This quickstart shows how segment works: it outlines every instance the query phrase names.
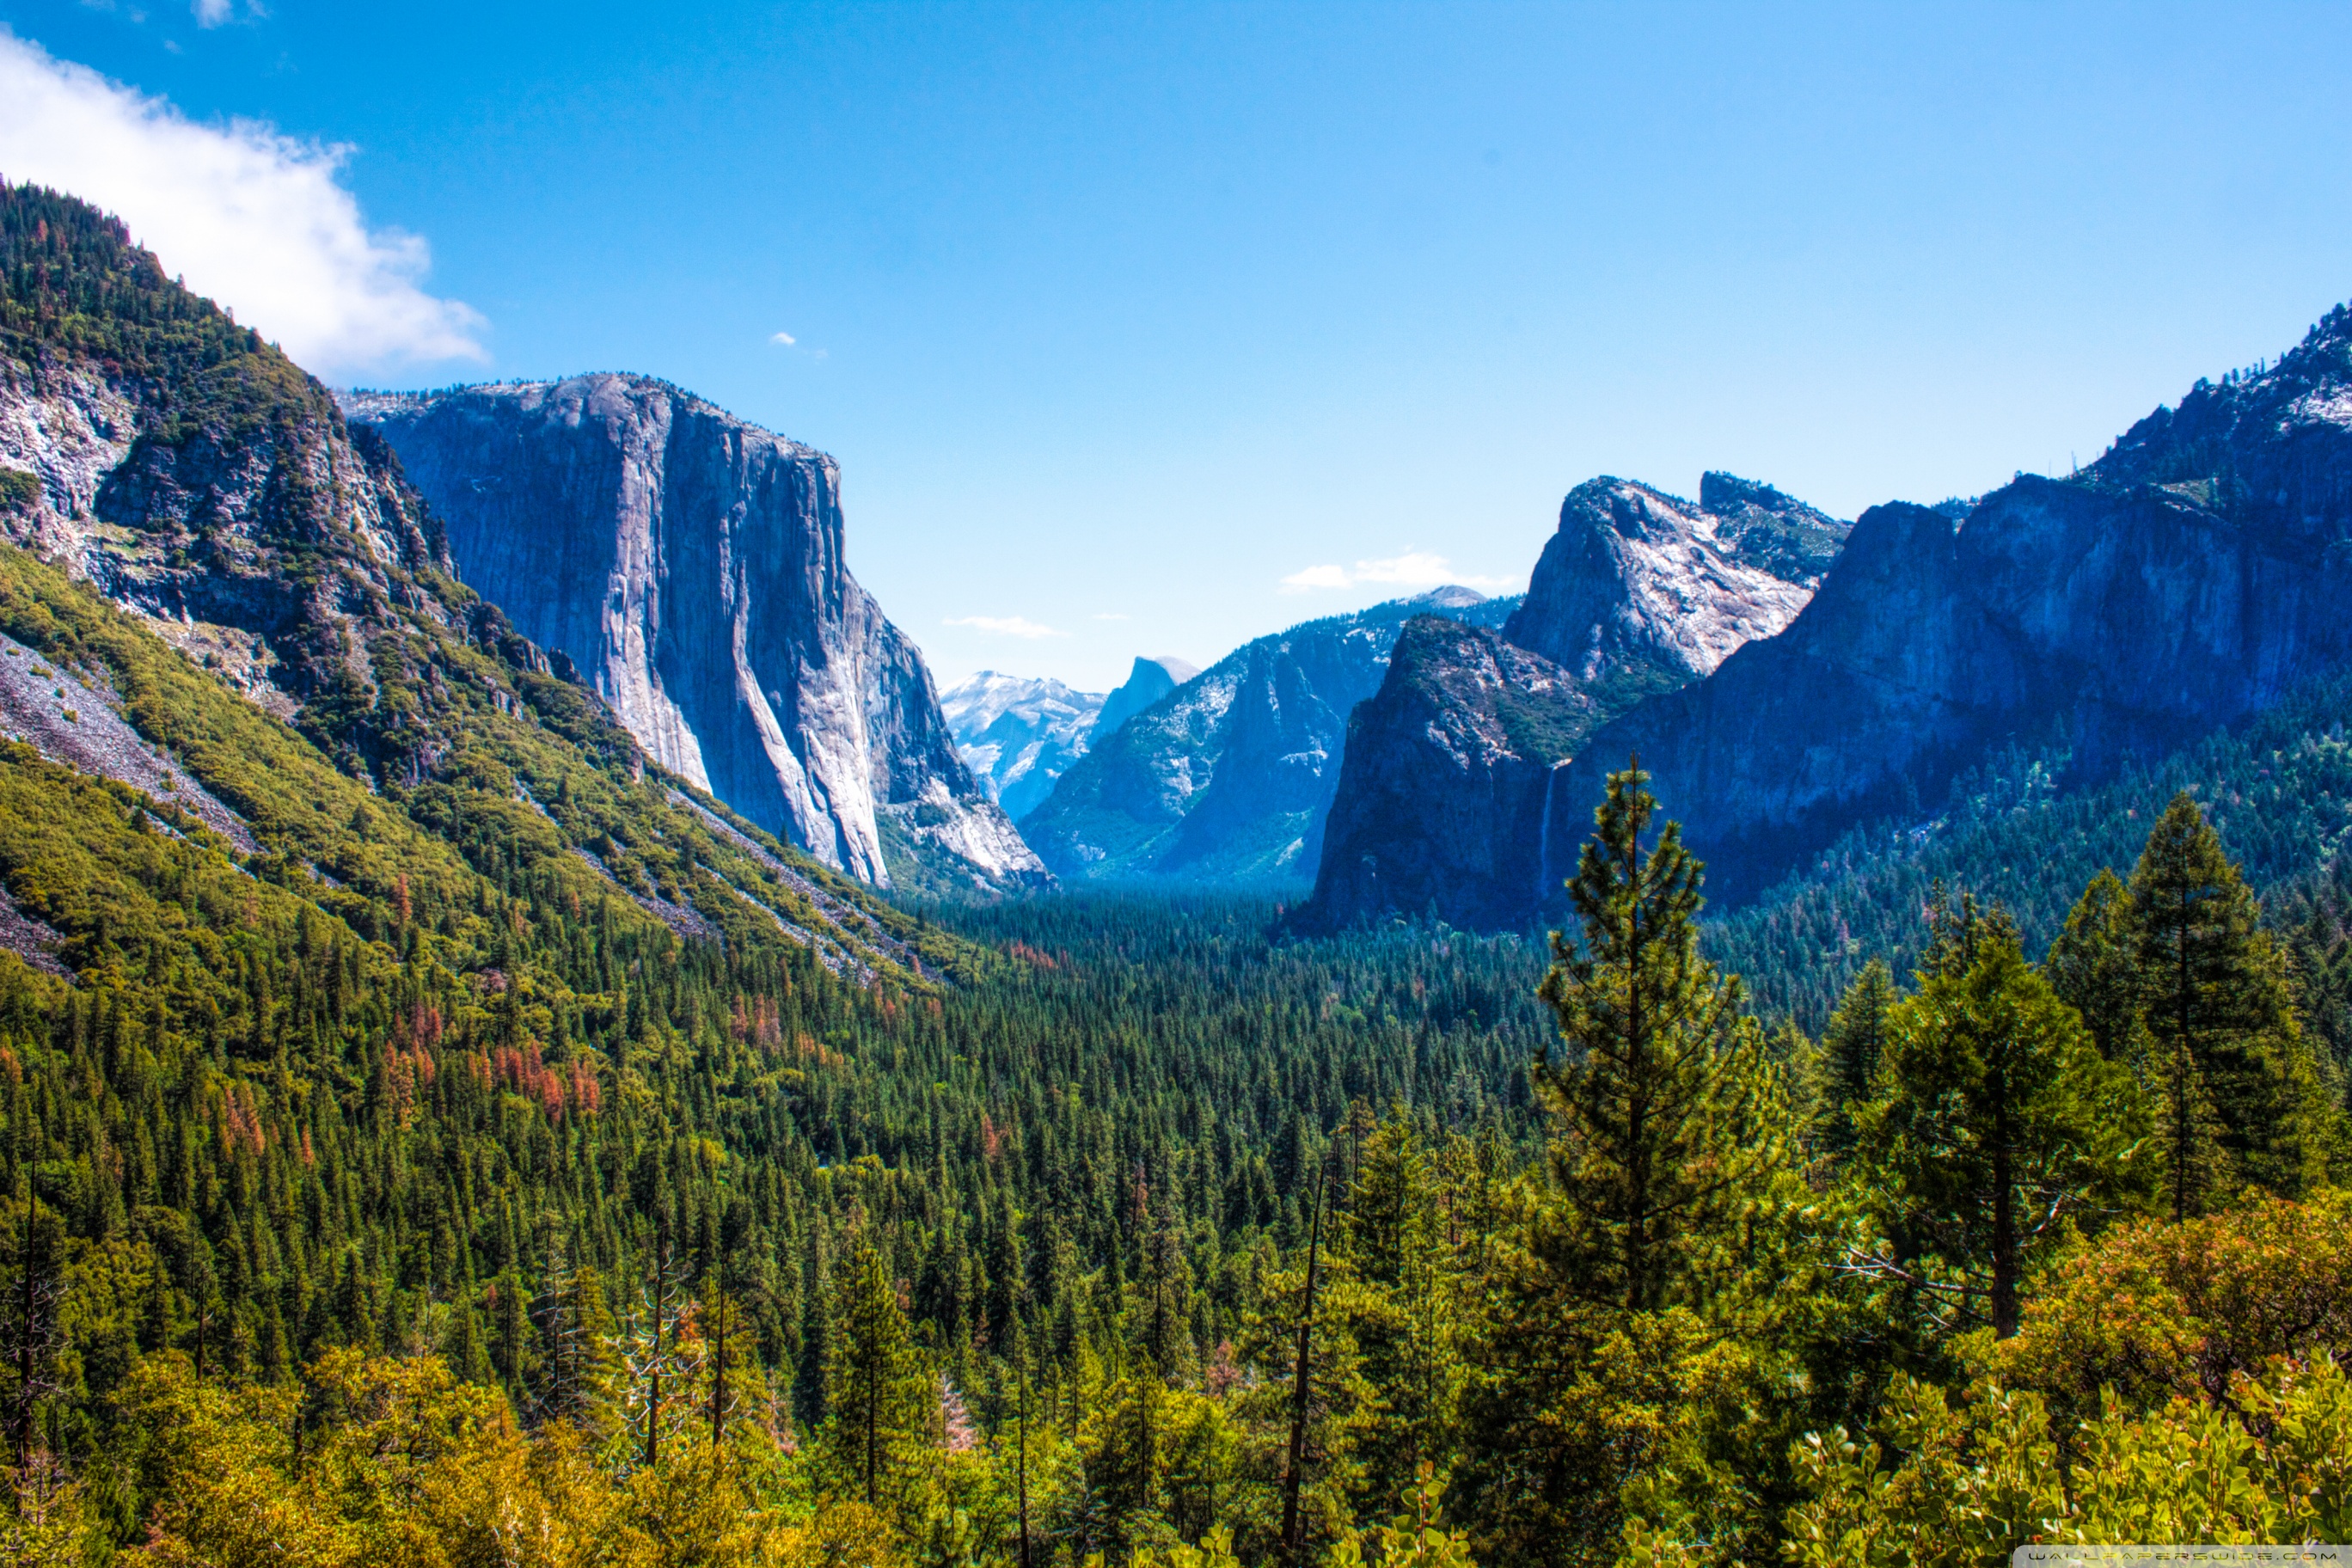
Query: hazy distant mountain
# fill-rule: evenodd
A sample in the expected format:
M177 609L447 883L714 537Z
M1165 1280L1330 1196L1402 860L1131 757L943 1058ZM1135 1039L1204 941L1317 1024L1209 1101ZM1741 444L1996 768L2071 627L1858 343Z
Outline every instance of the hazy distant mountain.
M1378 688L1399 628L1415 615L1432 613L1487 626L1499 625L1518 604L1453 587L1352 614L1312 621L1254 641L1166 692L1112 730L1101 725L1093 750L1064 774L1050 796L1021 821L1024 836L1050 869L1071 879L1260 885L1307 881L1318 861L1323 821L1338 775L1348 711ZM1129 686L1150 686L1157 673L1140 660Z
M1115 731L1130 718L1201 673L1198 667L1173 656L1138 656L1128 680L1104 699L1089 735L1090 745Z
M940 695L940 705L965 763L1003 810L1016 820L1046 797L1056 779L1086 752L1106 700L1103 694L1075 691L1062 682L1045 678L1026 678L983 670Z

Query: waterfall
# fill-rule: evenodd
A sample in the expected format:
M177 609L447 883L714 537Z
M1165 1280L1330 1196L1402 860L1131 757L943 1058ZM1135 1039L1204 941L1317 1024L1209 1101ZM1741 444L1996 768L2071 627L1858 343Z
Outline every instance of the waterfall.
M1551 830L1553 794L1559 773L1568 763L1564 761L1553 765L1548 773L1540 814L1537 898L1538 912L1555 890L1550 874L1549 844Z

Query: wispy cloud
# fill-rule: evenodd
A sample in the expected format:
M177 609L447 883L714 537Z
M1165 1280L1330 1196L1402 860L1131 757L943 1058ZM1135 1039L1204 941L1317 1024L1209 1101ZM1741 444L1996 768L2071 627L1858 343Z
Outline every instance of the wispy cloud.
M1090 618L1097 621L1113 622L1121 622L1130 620L1131 616L1126 613L1105 612L1093 613Z
M953 626L967 626L991 634L1032 640L1069 635L1018 616L1002 617L980 616L948 618L943 624Z
M432 296L422 286L431 260L425 240L395 229L369 227L352 194L339 182L352 148L287 137L267 123L242 120L199 125L164 100L147 96L0 29L0 167L11 180L51 185L111 211L188 287L228 307L310 370L334 375L404 363L484 359L482 317L462 303ZM198 4L198 21L228 20L231 5Z
M1507 588L1513 584L1503 579L1457 573L1444 556L1408 549L1404 553L1386 558L1357 561L1351 569L1334 563L1309 566L1279 580L1279 591L1287 594L1341 589L1366 584L1430 588L1451 584L1489 590Z
M796 343L796 339L788 332L780 331L772 335L769 342L775 346L791 347Z

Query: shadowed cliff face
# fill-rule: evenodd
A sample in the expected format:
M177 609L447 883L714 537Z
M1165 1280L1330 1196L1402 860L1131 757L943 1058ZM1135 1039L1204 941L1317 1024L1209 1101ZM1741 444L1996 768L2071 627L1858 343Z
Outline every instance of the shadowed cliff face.
M1954 774L2000 744L2064 747L2074 776L2093 780L2130 756L2153 754L2271 704L2293 686L2352 661L2352 321L2340 310L2272 370L2215 387L2201 384L2177 410L2158 409L2073 480L2025 477L1982 500L1956 530L1948 516L1899 503L1867 512L1807 612L1781 637L1740 649L1706 681L1651 702L1597 733L1557 791L1553 833L1598 797L1604 772L1637 749L1666 811L1682 819L1719 899L1750 896L1861 820L1916 816L1943 798Z
M1514 647L1491 629L1422 616L1402 629L1378 693L1350 715L1339 785L1328 815L1314 901L1302 911L1301 924L1318 928L1375 910L1431 916L1457 926L1493 927L1520 923L1544 893L1520 846L1538 834L1554 766L1606 710L1587 684L1542 657Z
M529 638L569 654L651 756L835 868L879 886L911 880L1001 886L1038 879L1043 868L961 762L922 658L846 571L836 467L824 454L744 423L667 384L639 377L603 374L413 396L352 395L346 411L379 429L446 527L450 552L466 581L504 608Z

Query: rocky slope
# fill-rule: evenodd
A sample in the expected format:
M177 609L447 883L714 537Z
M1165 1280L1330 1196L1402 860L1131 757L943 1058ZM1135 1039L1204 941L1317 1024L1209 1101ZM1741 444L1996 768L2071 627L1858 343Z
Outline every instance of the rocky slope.
M1060 774L1084 754L1105 700L1104 694L1078 692L1052 679L1020 677L983 670L940 694L940 705L963 761L991 796L1015 820L1046 797Z
M1490 626L1499 624L1517 601L1486 599L1467 589L1451 588L1307 624L1249 643L1132 716L1062 776L1052 795L1024 820L1022 829L1051 870L1064 879L1274 885L1305 882L1318 861L1323 823L1338 780L1349 710L1378 689L1399 630L1414 615L1431 613Z
M1544 829L1556 771L1600 725L1650 698L1706 676L1742 645L1777 634L1800 614L1845 540L1849 526L1760 483L1709 472L1696 505L1635 482L1602 477L1570 490L1522 603L1497 637L1417 621L1400 642L1377 696L1353 712L1305 924L1327 928L1387 913L1428 914L1465 926L1523 924L1558 879ZM1571 823L1562 845L1581 836Z
M176 285L116 221L66 195L0 183L0 753L15 799L54 799L58 779L108 781L108 807L226 858L234 875L289 886L314 909L382 942L414 917L440 934L412 955L437 973L498 964L526 910L591 925L623 945L716 938L742 961L782 952L841 972L919 978L947 952L912 919L647 770L645 752L568 670L455 577L437 521L373 431L348 425L327 389L215 307ZM62 885L0 856L0 882L57 927ZM0 811L5 832L66 861L102 850Z
M2027 476L1981 500L1958 526L1944 513L1895 503L1866 512L1810 607L1783 636L1740 649L1706 681L1645 705L1598 732L1556 791L1555 833L1598 794L1602 771L1637 750L1665 807L1683 819L1719 898L1750 894L1862 819L1917 816L1939 805L1957 771L2011 743L2050 750L2082 781L2265 707L2300 682L2343 668L2352 653L2352 315L2340 308L2274 366L2194 388L2177 409L2158 408L2080 475L2065 480Z
M446 524L449 552L467 583L501 605L526 637L570 657L653 758L830 866L869 883L1000 888L1043 880L1038 861L961 760L919 652L847 572L836 466L824 455L746 423L669 384L641 376L594 374L555 382L477 386L423 395L351 395L346 413L379 432Z

